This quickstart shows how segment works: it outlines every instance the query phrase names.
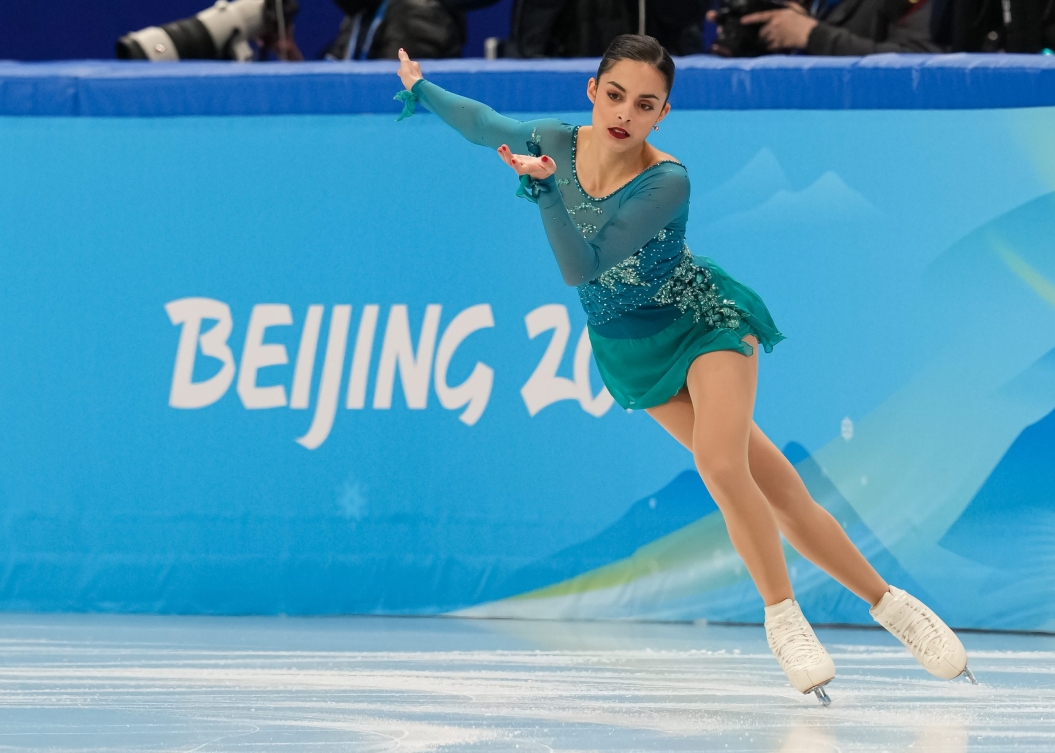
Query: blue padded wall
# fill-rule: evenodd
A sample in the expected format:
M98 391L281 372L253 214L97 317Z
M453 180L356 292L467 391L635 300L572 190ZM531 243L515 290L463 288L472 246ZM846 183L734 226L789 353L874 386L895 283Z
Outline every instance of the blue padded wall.
M269 66L68 64L0 64L0 316L7 356L0 374L0 539L3 551L0 609L226 613L453 613L486 616L760 620L761 605L689 456L645 415L613 408L593 369L575 292L562 286L533 205L513 197L516 182L494 154L466 143L427 112L398 124L391 64ZM788 339L763 359L756 419L886 578L923 596L956 626L1053 630L1055 455L1055 93L1055 68L1042 58L882 57L863 60L680 61L673 109L654 142L686 163L693 183L688 242L760 292ZM509 112L588 122L583 89L593 61L426 65L429 78ZM814 622L870 622L864 606L789 549L797 596Z

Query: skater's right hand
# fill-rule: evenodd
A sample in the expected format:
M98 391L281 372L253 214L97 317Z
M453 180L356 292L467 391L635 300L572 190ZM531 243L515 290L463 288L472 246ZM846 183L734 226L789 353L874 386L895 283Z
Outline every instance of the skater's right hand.
M552 159L545 155L538 157L523 155L516 155L511 152L506 144L504 144L497 149L499 155L505 163L514 169L518 175L528 175L537 179L544 179L555 173L556 165Z
M403 48L399 48L398 57L400 61L400 66L397 73L406 89L410 90L417 81L423 78L420 65L416 62L410 60L409 56Z

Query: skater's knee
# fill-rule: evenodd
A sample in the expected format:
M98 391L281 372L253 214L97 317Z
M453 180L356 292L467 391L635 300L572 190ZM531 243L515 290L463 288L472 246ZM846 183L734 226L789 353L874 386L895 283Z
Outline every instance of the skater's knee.
M750 472L745 458L741 458L732 453L724 452L702 452L696 451L694 455L697 469L704 483L713 495L732 491L749 478Z

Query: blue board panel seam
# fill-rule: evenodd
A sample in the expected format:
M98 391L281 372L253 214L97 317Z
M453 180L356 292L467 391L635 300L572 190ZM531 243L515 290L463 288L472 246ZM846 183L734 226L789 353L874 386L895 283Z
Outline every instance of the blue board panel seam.
M209 62L167 64L85 61L54 63L0 62L0 116L148 117L307 114L396 114L399 106L391 99L400 86L390 61L243 65ZM1055 105L1055 57L1016 55L887 55L856 58L769 57L729 61L707 56L680 58L672 102L676 108L696 110L866 110L1022 108ZM585 83L598 64L594 59L534 61L424 61L425 74L439 84L487 103L504 112L586 111Z

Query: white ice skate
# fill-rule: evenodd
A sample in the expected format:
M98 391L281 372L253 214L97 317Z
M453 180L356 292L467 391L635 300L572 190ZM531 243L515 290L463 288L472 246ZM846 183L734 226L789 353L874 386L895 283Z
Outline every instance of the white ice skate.
M933 675L943 679L953 679L962 675L976 685L977 681L967 666L967 654L961 642L952 630L931 610L916 598L896 587L891 587L889 593L885 594L876 606L869 610L875 620L905 645L922 666Z
M830 699L823 687L835 677L834 663L817 638L813 630L803 615L797 602L787 599L774 605L765 607L765 626L769 645L792 685L803 694L814 692L824 706L830 705Z

